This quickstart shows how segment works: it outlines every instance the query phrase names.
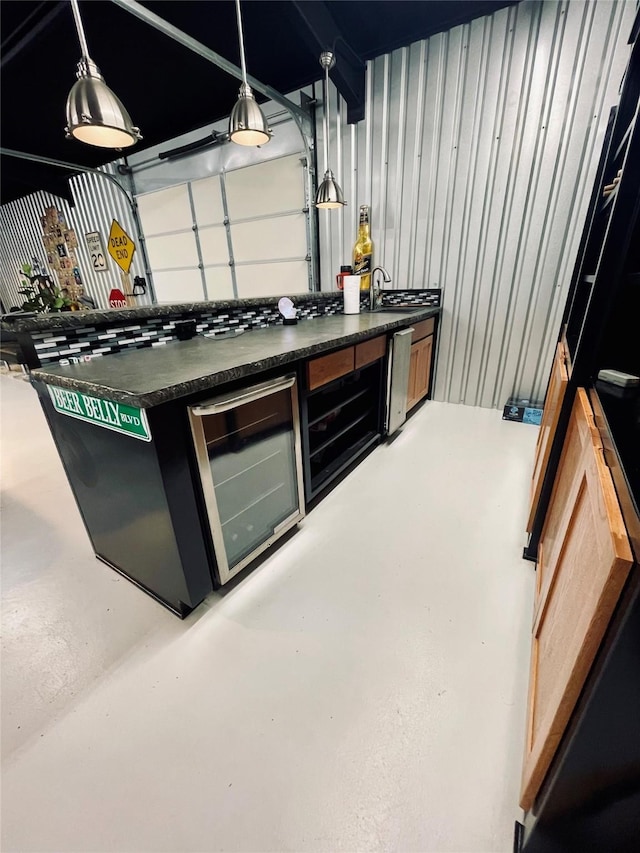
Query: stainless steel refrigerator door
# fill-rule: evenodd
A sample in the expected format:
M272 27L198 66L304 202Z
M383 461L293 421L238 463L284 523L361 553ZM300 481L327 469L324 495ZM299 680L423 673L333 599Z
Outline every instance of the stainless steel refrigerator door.
M188 410L200 473L203 492L216 558L219 580L222 585L236 574L304 516L300 431L296 382L294 374L217 397Z
M413 328L408 328L395 333L390 342L390 349L388 365L387 388L386 428L387 434L391 435L403 424L406 419L411 352Z

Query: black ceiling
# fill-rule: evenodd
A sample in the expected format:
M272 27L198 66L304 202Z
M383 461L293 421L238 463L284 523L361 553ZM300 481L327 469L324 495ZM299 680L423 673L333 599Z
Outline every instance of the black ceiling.
M319 65L319 33L331 28L341 69L357 63L504 7L515 0L415 0L409 3L402 0L242 0L248 70L255 77L286 94L322 77ZM83 0L80 5L91 55L100 68L108 84L121 98L145 138L136 148L154 145L227 116L236 99L238 81L107 0ZM115 159L114 154L63 137L65 99L74 81L79 50L68 0L1 0L0 5L1 51L1 146L92 167ZM230 0L165 0L142 4L231 61L239 65L235 4ZM65 171L2 156L1 164L2 203L41 188L67 196Z

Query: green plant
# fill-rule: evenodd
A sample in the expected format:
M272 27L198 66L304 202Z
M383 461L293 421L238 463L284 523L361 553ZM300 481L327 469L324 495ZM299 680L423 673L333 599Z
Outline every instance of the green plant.
M23 288L17 291L27 297L22 306L22 310L40 313L60 312L71 305L71 301L68 297L64 296L59 288L49 282L42 286L40 280L42 277L35 276L28 281L22 280Z

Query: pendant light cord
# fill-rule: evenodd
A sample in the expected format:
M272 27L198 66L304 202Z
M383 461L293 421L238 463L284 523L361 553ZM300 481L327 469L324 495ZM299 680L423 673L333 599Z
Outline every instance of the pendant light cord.
M82 55L84 59L89 59L89 52L86 38L80 14L78 0L70 0L72 11L80 45Z
M329 94L329 72L328 65L325 63L324 96L323 115L324 137L324 171L326 175L328 168L328 136L329 132L328 125L328 112L329 106L328 102Z
M240 0L236 0L236 7L238 30L239 35L240 51L241 66L243 82L246 87L247 84L247 77L245 57L245 52L242 22Z

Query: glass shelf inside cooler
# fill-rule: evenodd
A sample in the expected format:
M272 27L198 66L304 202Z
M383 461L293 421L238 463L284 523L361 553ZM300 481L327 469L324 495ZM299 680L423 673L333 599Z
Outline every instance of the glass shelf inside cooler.
M208 472L213 488L217 518L214 523L218 530L218 544L222 538L227 565L231 570L273 536L275 529L299 509L295 436L290 391L283 390L220 412L202 415L201 421L208 461Z
M210 457L210 465L226 553L230 568L235 565L273 533L274 528L295 511L298 502L296 483L293 438L289 431L282 431L257 441L249 442L241 447Z

